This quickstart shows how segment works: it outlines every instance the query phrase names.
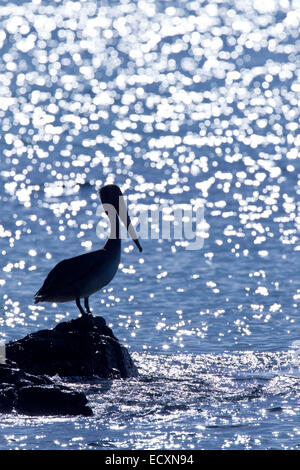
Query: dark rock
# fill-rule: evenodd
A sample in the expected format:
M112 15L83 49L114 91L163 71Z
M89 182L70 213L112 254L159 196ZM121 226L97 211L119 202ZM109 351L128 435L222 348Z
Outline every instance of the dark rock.
M15 410L24 414L37 415L83 415L87 416L92 414L91 410L87 405L87 400L84 394L54 383L50 378L43 376L35 376L19 369L15 364L8 360L5 364L0 364L0 413L8 413Z
M83 415L88 416L92 414L91 410L87 405L87 400L84 394L61 387L50 385L45 386L26 386L19 389L15 403L16 410L24 414L35 415Z
M14 386L20 387L26 384L43 385L51 384L52 383L51 379L45 376L35 376L24 371L19 369L15 362L7 360L5 364L0 364L0 385L4 383L11 384L16 385Z
M12 411L13 410L14 404L16 397L15 388L12 386L8 384L1 384L0 387L0 413L7 413Z
M66 322L61 323L51 330L43 330L32 333L22 339L8 343L6 347L6 364L0 364L0 413L15 411L25 414L34 415L91 415L92 411L87 405L87 400L84 394L54 382L49 376L58 375L62 377L84 378L124 378L137 376L137 370L126 348L120 344L103 318L90 315Z
M43 330L32 333L20 340L11 342L6 345L6 357L16 363L22 370L35 375L43 374L53 376L57 374L62 377L80 376L85 377L97 376L101 378L125 378L137 376L137 370L126 348L120 344L102 318L88 315L66 322L59 323L53 330Z

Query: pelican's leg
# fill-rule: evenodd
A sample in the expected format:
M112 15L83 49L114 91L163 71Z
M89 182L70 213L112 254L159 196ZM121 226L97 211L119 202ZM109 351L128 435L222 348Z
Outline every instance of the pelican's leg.
M89 315L91 312L91 311L89 307L89 304L88 297L85 297L84 300L84 305L86 309L86 311Z
M81 305L80 301L80 297L76 297L76 304L80 311L82 315L86 315L88 313L86 313Z

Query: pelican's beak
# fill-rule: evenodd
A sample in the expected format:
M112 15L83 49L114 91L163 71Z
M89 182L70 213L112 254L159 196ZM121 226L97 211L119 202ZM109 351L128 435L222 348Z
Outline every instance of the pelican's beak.
M123 196L119 196L119 216L126 228L133 241L139 250L141 252L142 252L142 248L138 239L137 235L133 226L127 210Z

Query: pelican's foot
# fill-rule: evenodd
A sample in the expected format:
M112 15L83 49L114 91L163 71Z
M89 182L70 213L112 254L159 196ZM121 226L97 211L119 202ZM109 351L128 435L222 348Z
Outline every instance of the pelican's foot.
M88 297L85 297L84 300L84 304L87 314L91 314L92 313L90 309L89 304Z
M94 327L95 323L93 315L86 313L84 314L82 314L80 318L81 322L81 325L85 328L89 329L93 327Z

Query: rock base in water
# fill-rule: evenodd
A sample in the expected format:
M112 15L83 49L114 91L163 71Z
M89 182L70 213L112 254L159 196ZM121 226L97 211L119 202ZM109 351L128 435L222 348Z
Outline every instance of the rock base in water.
M137 370L126 348L120 344L106 324L104 318L87 315L76 319L61 323L51 330L41 330L30 334L22 339L8 343L6 347L6 364L0 364L0 413L15 411L30 415L89 415L93 413L87 405L87 400L84 394L53 382L49 377L57 375L63 378L77 378L77 380L91 378L125 378L138 376Z
M70 389L67 387L53 383L48 377L31 375L21 370L9 360L6 364L0 364L0 413L8 413L14 410L20 413L28 415L81 415L88 416L92 414L92 410L87 405L87 400L84 394Z
M37 375L42 374L52 376L57 374L61 377L89 377L96 376L102 378L125 378L137 376L137 370L126 348L120 344L113 334L111 329L107 327L103 318L90 315L86 315L76 319L61 323L51 330L41 330L30 334L22 339L8 343L6 347L6 357L16 363L21 370Z

